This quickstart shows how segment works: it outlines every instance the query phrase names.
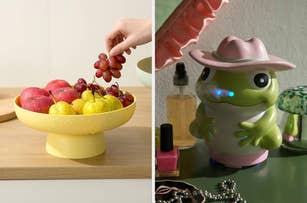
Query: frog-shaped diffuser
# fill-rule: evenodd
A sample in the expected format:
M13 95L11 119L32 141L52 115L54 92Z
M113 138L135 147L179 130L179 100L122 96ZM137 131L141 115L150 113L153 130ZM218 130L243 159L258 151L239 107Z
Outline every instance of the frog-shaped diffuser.
M245 41L233 36L228 36L220 44L217 51L211 52L196 50L191 50L190 55L199 63L205 66L196 84L196 92L201 101L196 113L196 117L190 126L190 130L193 135L199 138L204 138L208 145L210 158L229 167L238 168L254 165L264 161L268 155L268 149L278 148L282 142L282 138L280 130L276 122L277 116L275 105L278 95L278 83L275 72L292 69L296 66L276 56L268 55L265 47L261 40L254 38Z

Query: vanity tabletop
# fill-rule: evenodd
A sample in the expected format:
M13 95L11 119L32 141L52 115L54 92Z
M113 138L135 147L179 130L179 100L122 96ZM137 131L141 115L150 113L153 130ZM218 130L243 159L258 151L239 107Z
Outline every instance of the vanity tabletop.
M257 202L270 203L307 202L307 195L306 191L307 185L307 155L301 155L292 153L282 148L270 152L268 160L264 163L256 166L238 170L234 169L226 168L220 165L210 163L206 145L201 141L196 144L193 148L180 151L180 163L181 167L180 171L181 177L175 178L194 185L200 189L215 193L215 187L217 183L227 179L232 179L236 181L238 185L238 190L244 199L249 203Z
M32 129L24 125L16 119L0 123L0 179L88 179L109 178L116 179L129 178L133 179L138 178L151 178L151 89L143 87L123 87L122 89L129 91L136 96L137 100L135 113L129 122L118 128L105 132L106 151L105 154L92 158L75 160L58 158L51 156L45 152L45 144L46 134ZM21 92L22 88L0 88L0 95L6 94L17 95Z

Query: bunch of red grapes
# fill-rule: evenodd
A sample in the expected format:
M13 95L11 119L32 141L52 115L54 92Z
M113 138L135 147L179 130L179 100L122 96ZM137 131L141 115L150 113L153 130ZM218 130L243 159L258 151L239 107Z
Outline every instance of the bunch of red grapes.
M106 95L106 94L115 96L116 97L120 100L124 107L129 106L134 100L134 98L129 92L120 90L118 82L105 89L97 84L94 83L95 81L91 83L87 83L85 79L81 78L79 78L77 82L74 86L74 90L75 89L81 94L86 90L88 89L94 92L96 92L102 96Z
M85 79L81 78L79 78L77 82L74 86L74 89L76 89L78 93L82 94L86 89L88 89L92 91L94 91L103 96L107 94L106 93L104 89L105 88L103 88L97 84L91 83L87 83Z
M122 69L122 64L126 62L126 61L125 57L121 54L108 58L108 57L105 53L101 53L98 57L98 61L95 62L94 67L96 69L97 69L96 73L96 77L99 78L103 77L103 78L106 82L110 82L113 76L115 78L120 78L121 76L120 70Z

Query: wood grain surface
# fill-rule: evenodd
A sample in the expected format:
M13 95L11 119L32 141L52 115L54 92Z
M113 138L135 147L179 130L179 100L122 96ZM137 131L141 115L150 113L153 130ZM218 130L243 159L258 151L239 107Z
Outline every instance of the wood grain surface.
M73 179L124 178L151 178L151 89L142 87L129 87L124 89L129 91L137 97L137 105L135 113L130 121L121 127L105 132L106 150L105 154L93 158L78 160L63 159L50 156L45 151L45 144L46 134L27 127L16 119L6 122L0 123L0 179ZM6 89L1 92L7 91L19 93L21 89Z
M13 89L13 91L9 91L12 89L8 88L2 88L4 89L0 89L0 123L3 122L16 118L16 115L14 111L14 107L13 104L14 98L19 92L19 90L17 89Z

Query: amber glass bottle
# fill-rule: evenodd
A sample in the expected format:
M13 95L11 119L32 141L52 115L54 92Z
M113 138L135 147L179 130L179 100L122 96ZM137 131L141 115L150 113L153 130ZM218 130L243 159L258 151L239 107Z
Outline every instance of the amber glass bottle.
M188 77L186 72L184 63L177 63L174 78L173 77L174 90L167 98L167 116L168 122L173 125L173 133L174 145L180 148L188 148L192 147L195 143L195 138L191 135L189 131L189 127L190 123L194 120L195 116L196 106L196 97L192 94L187 91L186 87L188 84Z

